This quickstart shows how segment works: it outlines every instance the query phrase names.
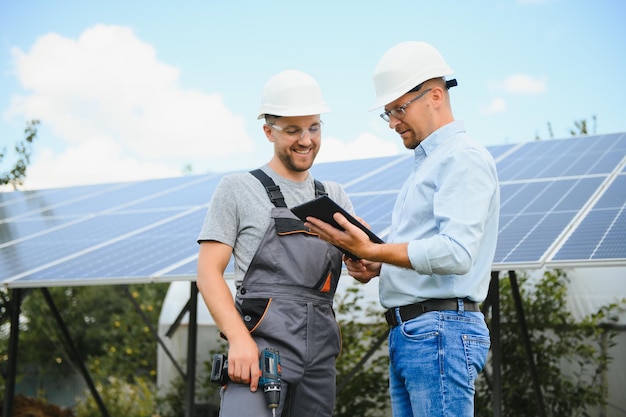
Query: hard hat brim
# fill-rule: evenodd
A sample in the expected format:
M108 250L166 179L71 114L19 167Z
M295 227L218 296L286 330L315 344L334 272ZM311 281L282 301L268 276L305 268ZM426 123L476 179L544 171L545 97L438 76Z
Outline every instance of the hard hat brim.
M318 105L307 108L291 109L280 108L280 107L263 106L260 110L261 113L258 115L257 120L263 119L267 115L272 115L282 117L290 117L303 116L318 115L328 113L331 111L330 107L323 105Z

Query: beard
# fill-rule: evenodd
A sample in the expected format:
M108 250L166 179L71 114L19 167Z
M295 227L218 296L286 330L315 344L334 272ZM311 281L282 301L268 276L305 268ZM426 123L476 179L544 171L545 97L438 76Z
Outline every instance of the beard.
M412 133L407 139L401 138L403 139L403 143L406 149L408 149L412 150L418 147L420 143L419 139L418 141L413 131Z
M286 168L294 172L302 172L306 171L310 169L316 157L318 152L318 148L313 148L307 156L309 158L301 158L295 157L289 149L283 152L279 152L278 155L279 158Z

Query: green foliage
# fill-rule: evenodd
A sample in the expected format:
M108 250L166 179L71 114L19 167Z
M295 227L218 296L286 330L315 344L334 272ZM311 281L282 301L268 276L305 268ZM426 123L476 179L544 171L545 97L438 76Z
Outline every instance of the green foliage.
M161 417L185 417L185 411L186 380L179 375L170 382L169 388L157 398L157 414ZM219 409L220 399L219 392L221 388L217 384L210 382L210 374L212 363L204 361L203 366L205 371L198 375L195 386L196 390L196 408L205 408L206 412L199 414L204 416L209 417L210 409L216 416ZM224 352L223 348L220 352Z
M221 387L210 380L212 361L204 361L202 365L203 370L197 373L196 378L195 391L196 407L203 407L207 410L198 413L204 416L209 417L207 409L213 411L216 416L219 409L220 399L219 392ZM185 408L186 380L178 374L171 382L168 388L157 397L157 413L159 417L184 417L185 413ZM218 353L224 353L227 349L226 342L221 339L219 345L216 349L209 352L210 357Z
M155 396L156 388L154 382L148 380L141 377L133 378L131 382L114 377L109 377L106 382L96 383L96 389L105 404L109 415L113 416L136 417L144 417L153 415L155 408ZM87 391L84 398L79 401L75 410L76 417L100 417L102 414L95 400L89 391Z
M184 401L186 389L186 381L181 376L177 376L171 383L169 388L162 394L156 397L156 406L157 414L161 417L185 417L185 401Z
M101 353L90 358L89 368L91 373L102 379L112 375L131 381L135 376L140 375L155 381L156 375L156 357L157 345L150 327L142 318L146 317L153 330L157 329L159 312L169 284L153 284L127 287L112 287L115 299L119 301L117 308L109 313L103 332L107 335L101 339Z
M169 284L151 284L131 286L102 286L50 288L49 293L82 359L86 364L94 381L105 383L110 375L129 383L138 375L154 382L156 374L156 343L148 326L141 316L146 316L151 325L156 329L159 312ZM57 375L74 373L77 368L68 345L41 290L30 290L22 303L19 346L18 379L27 373L29 369L36 369L38 379L53 378ZM0 339L0 358L7 358L8 336ZM136 311L135 304L141 313Z
M570 135L575 137L578 136L585 136L589 134L588 124L586 119L582 119L574 122L575 129L570 129ZM595 134L596 132L596 122L597 120L595 115L593 115L592 118L594 125L592 133Z
M541 279L532 286L527 276L519 277L521 297L547 416L554 417L586 416L589 408L606 403L607 389L601 382L602 373L608 366L610 358L601 346L601 338L606 337L610 344L616 333L600 325L610 312L618 308L617 304L611 304L577 323L566 308L566 300L568 280L562 270L546 271ZM509 279L500 279L500 290L502 362L502 415L506 417L540 415L527 360ZM479 378L476 385L477 417L492 415L492 392L484 378ZM562 371L564 363L574 370L569 374Z
M338 316L343 317L339 322L342 332L342 351L336 363L338 394L337 392L334 417L343 417L360 416L365 417L380 416L383 411L389 409L389 399L388 386L389 382L388 367L387 341L385 337L387 330L387 325L383 319L382 314L374 309L375 302L368 306L363 306L363 297L360 293L360 284L355 284L346 291L337 302L337 309ZM376 351L354 375L355 368L373 346ZM374 323L363 323L363 319L374 318ZM384 337L384 343L376 348L375 345ZM351 379L342 387L347 378Z
M32 120L27 122L24 130L25 138L21 141L16 142L14 149L17 159L13 168L0 174L0 185L10 184L15 189L22 184L25 177L27 168L30 163L30 158L32 154L32 144L37 135L37 126L41 122L38 120ZM7 154L6 148L0 150L0 163L2 163Z

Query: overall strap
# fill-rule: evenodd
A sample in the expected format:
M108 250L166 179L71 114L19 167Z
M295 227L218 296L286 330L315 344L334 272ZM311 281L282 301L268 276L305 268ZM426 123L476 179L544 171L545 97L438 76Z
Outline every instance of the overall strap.
M325 190L325 188L322 182L315 179L314 180L316 196L316 197L327 196L328 194Z
M280 189L271 178L265 172L260 169L254 170L249 172L258 179L265 187L271 202L277 207L287 207L285 202L284 197ZM315 191L316 198L322 196L326 196L328 195L322 182L314 179Z
M258 179L265 187L271 202L277 207L287 207L285 202L284 197L280 189L270 177L264 172L260 168L249 172Z

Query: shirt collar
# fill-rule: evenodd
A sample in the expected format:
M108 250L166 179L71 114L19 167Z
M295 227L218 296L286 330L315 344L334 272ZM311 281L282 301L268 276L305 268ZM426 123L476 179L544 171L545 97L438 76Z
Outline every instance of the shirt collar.
M432 133L421 142L419 146L415 148L414 152L416 157L421 153L428 155L434 151L438 147L449 140L454 136L465 131L465 124L461 121L453 121L441 127Z

